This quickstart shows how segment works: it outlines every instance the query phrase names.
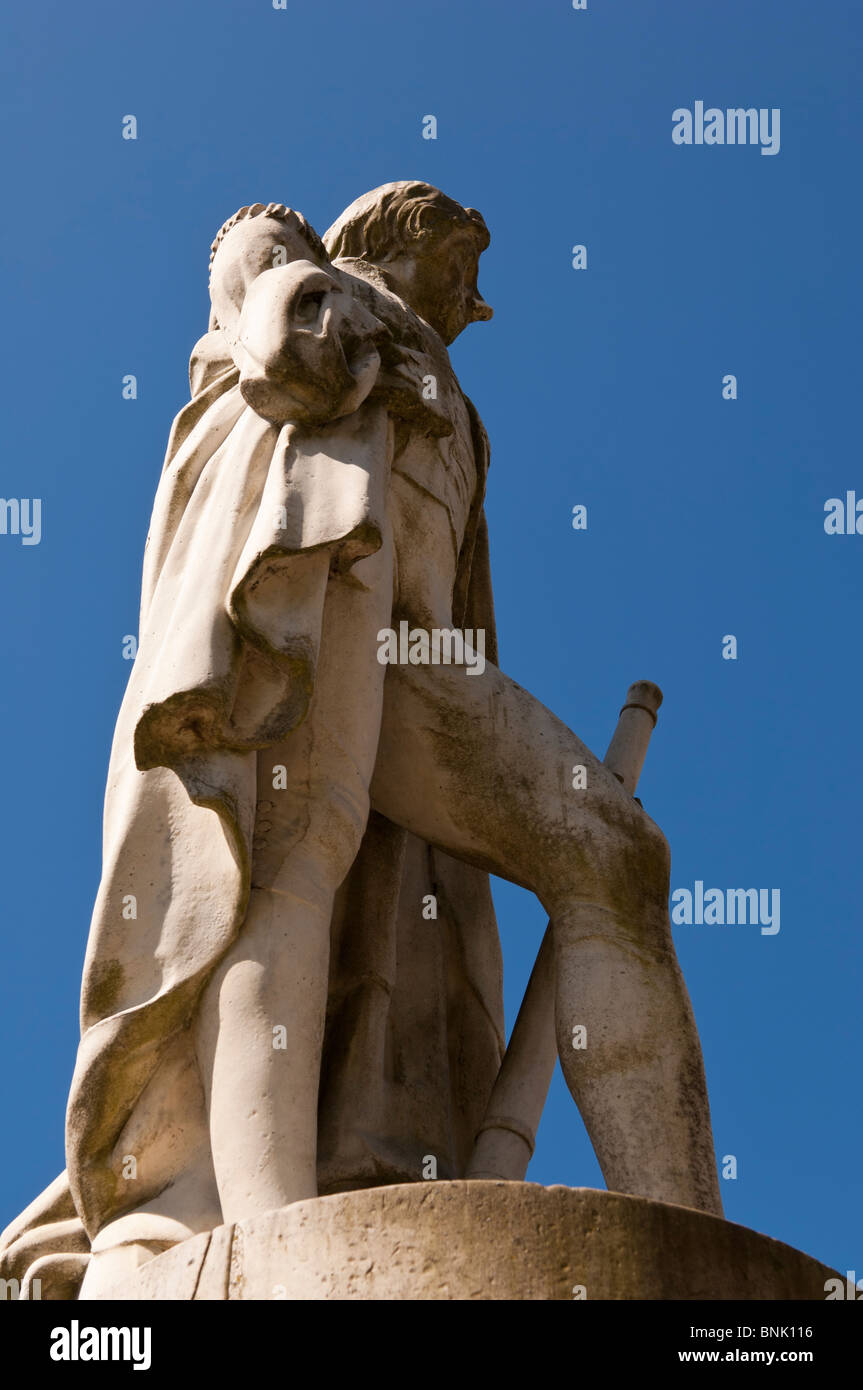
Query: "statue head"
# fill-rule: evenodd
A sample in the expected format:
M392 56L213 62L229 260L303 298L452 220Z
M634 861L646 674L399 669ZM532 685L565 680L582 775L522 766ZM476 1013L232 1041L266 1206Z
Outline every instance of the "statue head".
M292 252L285 259L295 259L301 256L312 259L315 263L325 264L328 260L325 248L319 236L301 214L283 204L270 203L266 205L258 203L242 207L223 224L211 245L210 264L211 273L217 255L231 232L242 224L246 226L255 218L274 219L279 225L278 236L286 251ZM273 263L271 249L272 243L263 242L269 260L261 268L269 268ZM255 228L261 228L267 224L256 221ZM221 255L223 260L227 252L227 246Z
M493 311L477 291L478 259L490 240L484 220L476 210L463 207L431 185L416 181L388 183L360 197L346 209L324 236L324 245L332 260L356 259L376 265L390 288L439 333L445 343L450 344L469 323L491 319Z
M210 267L210 289L212 305L210 328L220 327L232 341L248 289L264 271L295 261L306 260L318 266L327 266L328 258L322 240L302 215L282 204L256 204L242 208L223 224L211 246Z

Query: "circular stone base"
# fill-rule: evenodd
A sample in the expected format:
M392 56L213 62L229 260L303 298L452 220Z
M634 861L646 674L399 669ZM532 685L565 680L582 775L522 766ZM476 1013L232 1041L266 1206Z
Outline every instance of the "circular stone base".
M825 1299L825 1284L836 1272L791 1247L739 1225L686 1208L600 1190L479 1180L404 1184L354 1191L306 1201L189 1239L144 1264L95 1296L136 1300L574 1300L692 1300Z

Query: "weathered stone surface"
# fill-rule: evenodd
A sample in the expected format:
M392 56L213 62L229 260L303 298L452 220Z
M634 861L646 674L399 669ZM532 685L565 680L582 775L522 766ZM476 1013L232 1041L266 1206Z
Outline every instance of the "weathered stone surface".
M159 1256L104 1296L124 1299L341 1300L614 1300L823 1300L825 1282L836 1272L795 1249L745 1227L691 1209L605 1191L509 1182L458 1181L388 1186L309 1200L238 1224L215 1231L206 1250L200 1236Z
M227 1299L233 1245L234 1226L222 1226L213 1231L204 1257L194 1295L195 1301L219 1301Z
M84 1283L80 1296L84 1301L121 1300L169 1300L190 1301L194 1299L213 1233L206 1232L189 1239L141 1265L138 1269L113 1283L101 1278L97 1284Z
M20 1299L25 1300L68 1301L77 1299L89 1258L86 1253L65 1252L41 1256L28 1266L20 1287Z

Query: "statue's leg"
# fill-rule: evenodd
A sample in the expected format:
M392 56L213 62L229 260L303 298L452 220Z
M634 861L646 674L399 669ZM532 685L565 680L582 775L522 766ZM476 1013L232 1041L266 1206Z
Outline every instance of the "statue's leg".
M452 854L534 891L545 906L554 924L557 982L556 1026L562 1069L580 1110L609 1188L721 1213L702 1055L688 995L675 955L668 914L669 854L662 833L579 739L538 701L489 663L482 675L457 666L393 666L388 669L378 762L372 788L372 803L381 813ZM582 780L575 768L586 768L586 786L576 789Z
M389 540L380 551L355 565L349 578L331 578L327 587L322 642L313 698L306 721L280 744L258 754L258 795L250 903L240 934L206 988L197 1023L197 1048L208 1101L213 1160L226 1223L315 1195L319 1072L326 1010L331 916L334 895L356 856L369 814L369 788L380 725L384 668L377 662L377 631L389 623L392 600L392 556Z

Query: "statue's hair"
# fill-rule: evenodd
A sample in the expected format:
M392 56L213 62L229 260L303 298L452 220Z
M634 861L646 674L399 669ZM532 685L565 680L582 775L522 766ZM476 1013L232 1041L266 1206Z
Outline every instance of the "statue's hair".
M357 199L345 210L324 235L324 244L331 259L350 258L383 265L419 241L443 237L454 229L454 223L474 233L482 251L489 245L489 234L482 216L473 209L463 207L431 185L418 181L402 181L382 185Z
M301 214L281 204L272 203L266 204L258 203L241 208L223 224L211 245L210 270L220 245L230 230L242 220L261 215L274 218L286 224L304 240L314 254L316 260L326 262L328 258L324 244L316 232Z

